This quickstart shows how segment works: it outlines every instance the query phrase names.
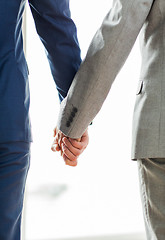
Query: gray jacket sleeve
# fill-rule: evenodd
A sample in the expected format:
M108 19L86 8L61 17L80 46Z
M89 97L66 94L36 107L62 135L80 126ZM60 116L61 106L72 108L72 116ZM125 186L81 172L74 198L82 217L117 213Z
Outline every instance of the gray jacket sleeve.
M101 26L95 35L88 50L87 55L74 79L67 96L62 102L58 119L57 126L65 135L74 138L80 138L90 123L94 118L101 108L103 103L107 96L113 82L126 60L146 19L151 9L154 0L114 0L113 5L103 21Z

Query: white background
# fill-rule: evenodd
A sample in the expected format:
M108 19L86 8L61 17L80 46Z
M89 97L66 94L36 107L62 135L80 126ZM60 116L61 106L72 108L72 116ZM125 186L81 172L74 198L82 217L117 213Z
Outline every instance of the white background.
M28 240L35 239L45 239L70 238L86 236L105 236L118 235L128 233L144 232L142 213L139 192L137 167L136 162L131 161L131 131L133 107L135 99L140 67L140 56L137 42L126 63L116 80L107 99L101 111L94 121L93 126L89 126L90 143L84 154L80 157L78 166L75 168L67 167L58 153L53 153L50 149L53 138L53 128L55 127L59 109L59 101L55 85L53 81L43 47L35 31L34 25L29 9L27 15L27 57L30 73L29 77L31 92L31 116L34 142L32 146L31 168L28 176L26 208L26 237ZM71 0L70 2L72 17L76 24L78 29L78 36L82 53L82 58L84 58L89 44L95 32L100 25L105 15L109 10L111 6L111 0Z

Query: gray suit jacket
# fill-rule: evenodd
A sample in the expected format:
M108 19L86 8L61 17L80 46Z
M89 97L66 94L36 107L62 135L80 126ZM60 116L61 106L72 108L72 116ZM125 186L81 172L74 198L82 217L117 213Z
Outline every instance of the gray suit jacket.
M100 28L97 32L92 41L86 57L74 79L68 94L62 103L57 126L64 134L73 138L79 138L99 111L110 89L113 82L127 58L140 31L140 38L142 58L142 64L138 90L135 106L133 121L132 150L132 159L144 158L165 157L165 0L114 0L113 6L105 18Z

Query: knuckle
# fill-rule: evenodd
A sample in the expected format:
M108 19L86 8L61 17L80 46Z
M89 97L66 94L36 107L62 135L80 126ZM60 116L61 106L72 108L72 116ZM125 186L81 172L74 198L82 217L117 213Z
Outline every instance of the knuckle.
M78 155L74 155L74 160L75 162L78 158L80 154L76 154Z
M79 146L80 151L81 150L85 149L84 148L84 143L80 143L82 144Z
M77 159L77 157L75 156L73 156L69 159L72 161L76 161Z
M71 161L71 165L73 166L77 166L77 160L73 161Z
M67 158L65 154L63 154L63 158L66 163L67 159Z
M77 162L74 162L72 166L76 167L77 166Z
M77 151L76 153L76 157L79 157L81 155L81 151Z

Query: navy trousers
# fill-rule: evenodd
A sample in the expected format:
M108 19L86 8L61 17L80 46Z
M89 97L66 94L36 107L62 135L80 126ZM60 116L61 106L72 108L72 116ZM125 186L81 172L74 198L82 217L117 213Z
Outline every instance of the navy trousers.
M30 143L26 142L9 142L7 143L0 143L0 240L19 240L20 238L21 219L23 203L24 195L25 184L28 171L30 163Z

